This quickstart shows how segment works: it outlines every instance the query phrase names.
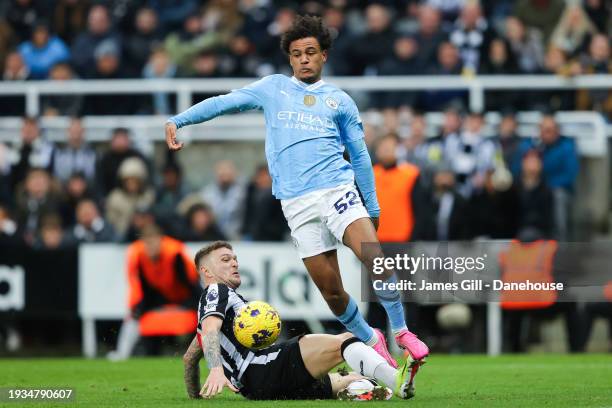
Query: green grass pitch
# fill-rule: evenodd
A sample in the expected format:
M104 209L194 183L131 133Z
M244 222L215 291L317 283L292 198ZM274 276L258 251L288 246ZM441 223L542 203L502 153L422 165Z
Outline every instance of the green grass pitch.
M367 403L395 407L454 407L458 406L473 407L612 407L612 354L587 354L583 355L523 355L492 358L478 355L452 356L432 355L417 377L417 397L406 402L395 398L390 401ZM0 406L13 407L73 406L96 407L116 406L127 407L193 407L197 406L220 407L270 407L272 403L265 401L253 402L227 391L211 401L191 401L186 398L182 377L182 360L178 358L136 358L127 362L113 363L104 360L66 359L0 359L0 387L73 387L76 391L76 401L72 403L12 403L0 402ZM354 403L339 401L285 401L278 407L320 407L353 405Z

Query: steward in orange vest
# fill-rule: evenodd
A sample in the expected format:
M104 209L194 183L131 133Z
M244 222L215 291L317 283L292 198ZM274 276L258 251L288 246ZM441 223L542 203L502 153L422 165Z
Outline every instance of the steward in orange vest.
M128 304L133 318L140 320L140 333L145 336L164 335L178 335L188 333L195 330L196 320L195 309L200 290L198 275L193 262L188 255L183 243L167 236L163 236L156 225L143 229L142 238L129 246L127 252L127 269L129 293Z
M396 154L398 143L396 136L391 134L383 137L378 143L376 150L376 156L378 163L373 167L377 194L381 212L377 234L380 242L404 242L410 240L414 226L413 194L420 172L418 167L410 163L397 164Z
M554 284L553 269L554 256L557 250L557 242L552 240L537 240L533 242L521 242L517 240L512 240L507 249L500 254L500 262L502 274L502 282L507 283L522 283L528 280L532 283L547 284ZM503 309L511 310L540 309L550 307L556 302L558 295L556 289L550 290L501 290L501 305Z

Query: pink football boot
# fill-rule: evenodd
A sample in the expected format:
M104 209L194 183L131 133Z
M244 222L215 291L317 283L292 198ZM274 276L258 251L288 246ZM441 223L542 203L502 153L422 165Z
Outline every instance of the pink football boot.
M408 351L411 356L413 360L421 360L426 357L429 353L429 349L425 343L418 339L417 335L414 334L406 329L403 329L395 338L398 346Z
M373 329L375 333L379 340L372 346L375 351L380 355L394 368L398 367L396 360L391 356L388 350L386 340L384 334L378 329Z

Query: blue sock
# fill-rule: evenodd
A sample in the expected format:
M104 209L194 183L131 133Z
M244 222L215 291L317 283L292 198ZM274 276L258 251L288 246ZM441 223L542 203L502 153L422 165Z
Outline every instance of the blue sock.
M349 296L349 302L343 314L337 316L338 319L346 328L350 332L363 342L367 344L376 337L373 329L370 327L361 314L353 298Z
M382 289L380 290L374 290L379 300L386 312L390 322L393 333L396 334L400 331L407 328L406 324L404 311L399 292L398 290ZM398 282L394 273L386 282L394 283Z

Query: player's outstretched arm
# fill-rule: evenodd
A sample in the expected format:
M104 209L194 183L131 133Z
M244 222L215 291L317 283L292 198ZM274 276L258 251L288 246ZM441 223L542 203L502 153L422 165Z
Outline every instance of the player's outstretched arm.
M165 134L168 147L171 151L175 151L179 150L183 147L183 143L177 141L176 136L177 130L186 126L205 122L221 115L245 111L255 109L263 109L262 95L266 93L265 89L270 81L267 77L242 88L233 91L227 94L213 97L203 100L190 108L168 119L165 126Z
M223 369L220 348L220 341L219 334L222 324L222 319L215 316L209 316L202 321L202 341L203 353L210 371L205 383L199 394L204 398L210 398L222 392L225 385L234 392L238 391L225 376Z
M192 399L197 399L201 398L200 393L200 371L199 362L203 355L203 351L199 344L196 335L189 346L183 357L184 367L184 379L188 396Z

